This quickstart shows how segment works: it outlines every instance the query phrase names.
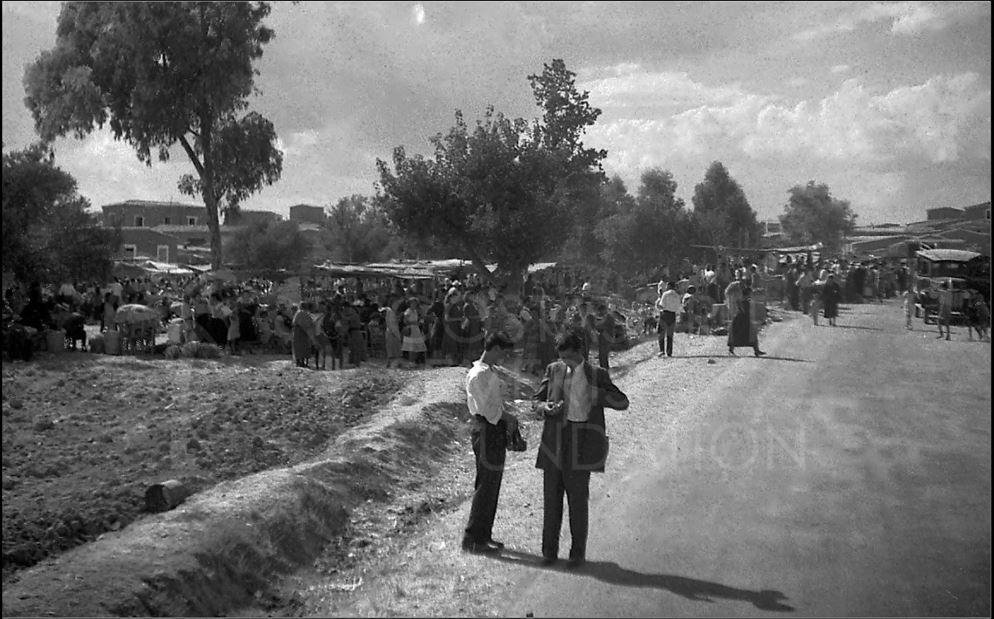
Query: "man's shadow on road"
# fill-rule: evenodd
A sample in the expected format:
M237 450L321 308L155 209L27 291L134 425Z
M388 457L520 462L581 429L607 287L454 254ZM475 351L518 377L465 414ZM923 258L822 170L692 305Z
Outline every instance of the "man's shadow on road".
M654 588L671 592L694 601L713 602L713 598L721 598L751 602L757 608L768 611L790 612L796 609L782 602L788 598L782 593L774 590L751 591L733 588L722 584L666 574L647 574L624 568L614 562L604 561L587 561L583 566L573 569L567 569L564 562L560 561L548 566L542 565L541 558L533 554L507 549L503 549L500 554L489 555L499 561L521 565L529 565L552 571L558 571L590 576L609 584L622 586Z
M673 359L682 358L689 358L712 359L716 360L723 359L729 359L750 358L759 360L774 361L786 361L791 362L812 363L807 359L777 356L768 354L760 357L755 357L751 351L732 356L725 351L722 351L717 353L709 355L682 355L674 356Z

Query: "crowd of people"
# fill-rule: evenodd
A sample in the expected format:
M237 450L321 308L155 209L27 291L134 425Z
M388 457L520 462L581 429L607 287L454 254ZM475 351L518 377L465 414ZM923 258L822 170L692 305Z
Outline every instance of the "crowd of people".
M835 326L840 302L878 302L907 293L914 281L904 261L824 259L815 260L809 255L789 256L773 267L727 258L702 265L687 260L657 270L663 275L652 299L637 296L632 303L613 293L625 284L616 277L563 264L529 274L515 294L474 272L458 272L432 280L407 280L400 278L314 277L301 279L297 291L260 277L231 282L208 274L114 277L108 282L64 282L58 286L8 287L4 293L4 316L18 315L21 324L36 330L63 327L57 317L69 312L99 326L100 332L116 329L116 311L125 304L145 305L157 311L172 344L194 340L214 343L234 355L255 352L289 354L299 366L316 366L320 357L331 357L332 367L358 367L372 358L383 360L387 366L422 367L441 365L468 365L479 356L486 336L502 330L514 341L522 372L538 374L555 358L554 338L569 329L581 329L589 349L603 367L609 367L611 351L623 347L630 336L660 333L660 356L671 356L673 332L729 335L730 342L755 342L734 319L749 310L740 301L779 302L783 308L809 314L816 325L821 317ZM730 286L740 293L728 300Z

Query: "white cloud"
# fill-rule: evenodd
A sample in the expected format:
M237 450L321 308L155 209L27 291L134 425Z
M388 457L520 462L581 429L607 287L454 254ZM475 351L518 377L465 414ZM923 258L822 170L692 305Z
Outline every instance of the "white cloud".
M694 81L686 72L647 72L638 64L622 64L614 66L584 71L585 74L600 75L604 77L591 77L579 83L578 88L591 92L591 103L600 107L643 109L649 108L682 110L702 105L726 105L750 96L736 85L710 86Z
M424 23L426 17L425 10L422 4L418 3L413 6L412 11L413 18L416 24L420 25Z
M841 196L872 212L907 201L915 195L906 170L927 169L938 163L962 161L968 165L990 165L990 90L976 73L934 77L921 84L896 88L884 94L870 91L857 79L846 79L835 92L821 98L788 101L783 98L749 92L737 86L716 87L694 81L688 74L639 74L633 68L624 74L581 83L580 88L590 91L590 102L604 111L585 139L590 146L607 149L606 170L623 178L633 191L643 170L658 166L672 171L686 201L711 161L718 160L749 177L748 191L758 193L754 208L767 217L786 187L815 178L840 188ZM901 220L914 221L913 207L899 213Z
M897 35L914 35L929 30L941 30L949 24L949 17L960 12L959 7L942 4L938 5L917 2L875 3L861 5L840 15L835 22L799 32L793 37L797 40L809 41L826 36L854 31L863 24L870 24L882 21L891 21L891 33Z
M833 74L838 74L845 73L849 71L851 67L846 64L839 64L831 67L830 70Z
M693 81L686 73L629 74L623 78L609 78L582 83L581 88L591 91L590 102L605 112L592 131L613 149L619 148L616 139L674 146L682 153L700 153L732 146L750 157L813 157L828 160L874 163L890 160L898 156L917 156L933 163L956 160L963 154L977 151L967 146L981 139L981 151L990 149L990 134L982 130L990 124L990 90L982 87L979 75L968 73L949 77L937 76L920 85L901 87L880 96L867 91L857 79L846 79L836 92L820 100L805 100L789 103L776 97L747 92L737 87L712 87Z

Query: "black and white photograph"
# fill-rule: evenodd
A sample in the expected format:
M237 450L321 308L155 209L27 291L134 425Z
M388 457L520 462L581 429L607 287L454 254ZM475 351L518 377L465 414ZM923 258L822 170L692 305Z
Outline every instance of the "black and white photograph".
M979 1L423 2L318 1L120 2L3 0L2 7L2 613L4 617L991 617L991 3Z

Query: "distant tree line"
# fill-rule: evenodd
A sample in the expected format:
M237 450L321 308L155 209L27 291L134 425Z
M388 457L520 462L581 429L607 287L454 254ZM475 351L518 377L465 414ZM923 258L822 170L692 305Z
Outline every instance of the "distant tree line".
M482 272L487 264L497 264L496 278L516 286L529 263L561 260L612 271L634 281L665 265L687 258L702 262L715 253L707 248L756 247L761 239L761 226L742 189L721 162L713 161L694 191L691 209L678 196L672 173L662 168L645 169L633 196L620 178L607 178L601 166L608 152L587 147L582 140L600 115L561 58L527 78L541 117L530 120L506 117L491 106L472 124L457 109L453 126L431 138L432 155L410 155L402 145L395 148L390 161L376 160L379 179L374 196L351 195L328 205L328 223L318 242L338 261L359 262L404 257L464 257ZM107 122L116 138L132 144L140 161L168 160L171 146L180 145L196 171L179 179L181 192L202 197L207 208L214 267L222 265L219 212L236 212L244 198L279 179L283 166L273 124L255 112L245 113L257 70L252 65L275 35L263 22L271 10L266 2L198 3L66 2L59 15L56 48L42 53L25 73L26 101L44 144L63 134L83 137ZM32 197L7 194L8 155L4 155L4 263L21 272L35 269L21 245L38 241L7 236L38 233L38 225L46 226L49 242L69 230L91 232L73 181L53 173L37 180L51 187ZM857 218L846 201L833 198L827 186L812 181L789 189L781 224L789 243L822 243L837 250ZM238 234L229 258L258 268L297 268L310 249L294 226L276 222L249 226ZM43 164L42 157L30 149L11 154L11 167ZM52 248L44 268L52 273L60 259ZM103 238L90 237L90 244L102 247Z

